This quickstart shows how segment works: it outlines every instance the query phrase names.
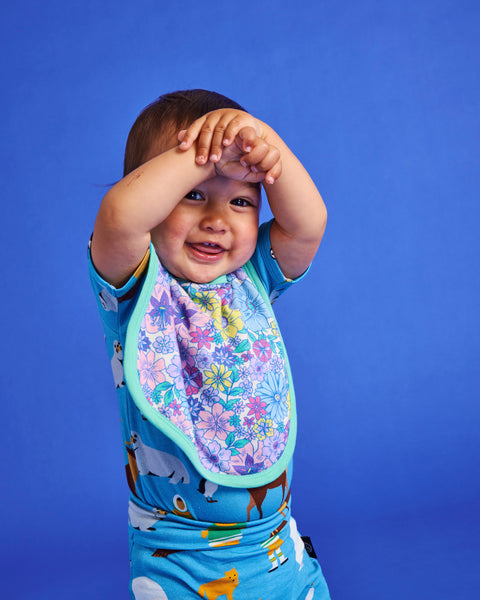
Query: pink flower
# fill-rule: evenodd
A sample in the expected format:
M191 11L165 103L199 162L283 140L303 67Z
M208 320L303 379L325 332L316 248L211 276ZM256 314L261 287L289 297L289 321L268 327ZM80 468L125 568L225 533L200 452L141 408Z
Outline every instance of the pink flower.
M215 403L210 410L202 410L199 414L199 420L197 423L197 429L202 430L204 439L211 440L215 438L225 440L227 436L230 432L234 431L234 427L229 422L230 418L234 415L233 411L225 411L223 407L220 403Z
M267 362L270 358L272 354L272 350L269 344L266 340L262 339L256 341L253 345L253 349L257 357L263 362Z
M262 416L266 414L266 402L261 402L260 396L256 396L255 398L251 397L249 398L249 402L245 405L250 409L248 415L254 414L257 420L261 418Z
M154 352L151 350L145 354L140 354L138 361L138 369L141 386L147 385L149 389L153 390L158 384L166 380L163 372L165 369L165 363L163 357L156 361Z
M211 342L213 342L213 337L207 329L203 330L197 326L194 331L191 332L191 338L194 344L197 344L199 349L203 347L210 349L211 345Z

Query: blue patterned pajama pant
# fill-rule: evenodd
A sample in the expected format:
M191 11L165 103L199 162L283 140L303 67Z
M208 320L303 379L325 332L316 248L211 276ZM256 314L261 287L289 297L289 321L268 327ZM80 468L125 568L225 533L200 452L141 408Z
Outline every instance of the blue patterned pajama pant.
M215 524L179 518L160 521L154 531L141 531L130 526L131 593L134 600L185 600L202 598L208 600L330 600L328 589L318 561L308 555L293 518L288 515L277 514L251 523Z

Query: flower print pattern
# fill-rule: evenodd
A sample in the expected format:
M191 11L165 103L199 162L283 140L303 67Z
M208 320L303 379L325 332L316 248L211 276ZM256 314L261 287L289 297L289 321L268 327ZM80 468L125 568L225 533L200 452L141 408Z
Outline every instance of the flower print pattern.
M254 342L253 346L253 350L256 356L263 362L268 362L272 355L272 350L268 342L265 339L261 339Z
M218 363L223 365L227 368L230 368L234 366L236 361L232 351L227 345L222 345L215 350L213 354L213 360Z
M195 308L189 308L187 304L183 302L178 304L178 310L174 313L175 325L179 328L184 328L188 331L190 329L191 323L190 319L196 314Z
M222 448L218 442L214 441L208 445L202 445L199 452L201 461L205 465L209 465L209 470L215 473L225 471L229 463L231 456L231 452L224 448Z
M200 370L204 370L210 367L212 361L209 353L203 350L199 352L198 353L195 358L195 362Z
M164 360L161 358L156 361L154 352L150 350L145 354L141 353L139 356L139 362L138 366L140 383L142 386L146 386L152 391L157 385L165 380L164 374L165 364Z
M267 437L271 437L274 432L272 421L271 419L260 418L254 425L253 428L259 440L263 440Z
M189 347L188 343L184 340L181 340L178 345L178 349L182 366L186 369L186 366L191 366L196 362L194 357L196 353L196 349Z
M285 432L274 430L271 435L266 437L264 440L262 452L263 456L267 459L271 459L279 455L279 453L282 453L285 447Z
M198 305L203 312L207 311L212 312L214 311L218 303L218 299L215 291L204 291L200 290L198 291L192 291L191 297L192 301Z
M269 372L266 375L264 380L256 390L264 397L268 407L268 412L275 421L279 421L283 420L287 413L286 399L288 394L288 385L283 373L277 373Z
M204 347L210 350L214 337L208 329L204 330L199 327L195 327L195 330L191 332L191 338L193 343L200 349Z
M150 339L146 336L145 331L141 331L138 340L138 347L141 352L145 352L150 349L151 345L151 343Z
M252 283L251 284L246 278L240 286L234 282L232 284L234 292L237 292L233 305L236 309L240 310L245 324L250 331L259 331L269 327L270 310L265 304L261 296Z
M197 420L198 422L200 412L202 409L202 404L199 400L197 396L192 395L187 398L188 405L189 407L189 411L191 418L194 424Z
M151 308L147 314L150 319L152 329L163 330L166 328L170 321L171 317L173 317L175 313L169 301L168 295L165 290L159 299L153 296L151 299Z
M265 372L267 367L266 363L256 358L250 362L249 375L250 378L255 381L263 381Z
M218 401L219 395L218 391L215 389L211 387L206 387L208 388L204 388L201 394L201 398L202 402L209 406L211 406Z
M194 366L187 365L184 370L184 374L185 388L186 393L190 395L197 394L199 390L203 384L203 380L201 372Z
M173 352L175 347L174 340L169 337L165 335L159 335L153 343L153 347L158 354L162 355L169 354Z
M271 360L270 363L270 367L273 372L280 372L284 367L284 362L282 358L280 356L274 355Z
M230 418L235 414L231 411L226 411L220 403L215 403L211 409L200 411L199 416L199 421L197 424L197 430L201 431L204 438L210 440L215 439L225 440L228 434L234 430L234 428L230 423Z
M225 365L217 365L212 363L210 371L206 370L205 373L205 383L212 386L214 389L218 389L220 392L224 392L227 388L231 387L232 383L231 379L232 371L226 369Z
M212 314L215 326L219 331L224 340L231 338L235 338L239 330L244 329L240 311L232 309L226 305L217 308Z
M174 355L169 366L168 365L167 372L171 378L174 386L177 390L182 390L184 387L183 371L181 363L180 355Z
M250 398L246 406L249 408L248 415L254 415L255 419L259 420L267 413L266 409L267 403L261 400L260 396L256 396L255 398Z
M160 266L157 280L139 331L137 365L141 387L149 404L185 434L191 441L203 466L213 473L221 472L242 475L261 472L275 463L283 454L288 436L290 413L289 384L282 342L270 309L242 269L226 276L226 282L211 284L180 283Z
M264 465L265 461L263 460L256 462L255 457L250 454L246 454L244 458L244 464L234 464L234 468L237 473L241 475L245 475L257 473L264 470Z

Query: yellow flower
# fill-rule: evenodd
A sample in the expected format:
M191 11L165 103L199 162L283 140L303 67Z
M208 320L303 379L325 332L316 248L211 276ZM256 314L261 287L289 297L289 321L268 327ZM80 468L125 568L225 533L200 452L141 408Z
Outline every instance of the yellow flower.
M259 440L263 440L267 437L271 437L274 433L273 424L271 419L266 419L262 417L254 424L253 428Z
M238 310L232 310L226 305L215 308L215 309L212 315L215 327L219 330L224 340L228 338L235 338L238 332L242 330L244 326L241 316L241 312Z
M220 392L224 392L226 388L230 388L232 386L232 382L230 378L232 374L231 370L227 371L225 365L218 366L212 363L211 367L211 371L204 371L205 378L204 380L207 385L211 385L214 389L218 389Z
M197 291L192 297L193 301L198 304L203 312L209 311L212 312L216 309L220 308L220 302L216 296L215 292L211 291Z

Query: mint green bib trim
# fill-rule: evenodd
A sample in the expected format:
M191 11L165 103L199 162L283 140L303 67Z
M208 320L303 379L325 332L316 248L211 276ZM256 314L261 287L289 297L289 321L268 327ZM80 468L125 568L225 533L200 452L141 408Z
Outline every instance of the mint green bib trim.
M285 470L292 457L296 443L297 429L297 421L296 400L291 369L285 345L279 328L278 327L279 334L282 340L283 352L288 376L290 397L290 427L288 439L284 452L279 462L286 461ZM250 261L243 267L247 274L255 284L266 304L269 308L273 318L276 320L269 297L255 269ZM284 469L280 469L277 476L281 474Z
M288 377L290 404L290 418L288 434L284 450L275 462L270 466L259 472L248 474L237 474L221 472L214 472L204 467L199 457L197 448L191 439L166 417L153 407L147 399L141 386L138 367L138 342L141 326L150 302L157 279L159 267L158 257L152 247L149 265L138 301L134 309L128 325L124 355L124 368L125 380L134 402L145 418L166 435L184 452L200 475L217 484L237 488L257 487L268 484L279 476L287 467L292 457L295 444L297 427L296 417L295 398L290 368L283 341L280 336L282 351ZM273 318L273 311L265 289L252 265L248 262L243 269L253 282L261 295Z

